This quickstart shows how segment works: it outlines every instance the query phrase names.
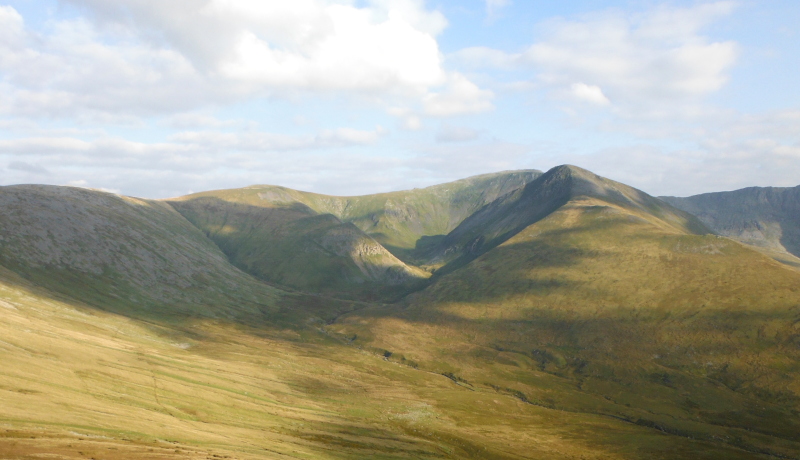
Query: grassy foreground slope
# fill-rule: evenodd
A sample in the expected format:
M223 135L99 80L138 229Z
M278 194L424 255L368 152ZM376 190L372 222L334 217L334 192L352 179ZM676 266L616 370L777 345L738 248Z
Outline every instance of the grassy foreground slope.
M0 188L2 236L0 286L0 459L54 458L58 459L277 458L350 459L365 458L489 458L620 459L645 455L656 458L680 450L711 458L728 450L688 440L674 442L644 428L593 415L569 414L524 404L512 396L466 390L440 374L427 372L327 336L319 329L341 313L365 305L279 291L232 267L218 248L184 218L164 204L80 189L29 186Z
M667 202L696 216L715 232L760 248L770 255L793 266L800 267L800 186L791 188L769 187L754 187L728 192L708 193L685 198L669 197L661 197Z
M366 347L385 350L428 371L444 374L467 389L514 396L528 404L572 413L600 414L679 438L697 439L738 448L745 452L791 458L800 458L800 277L798 273L731 239L700 234L703 229L680 212L636 194L614 192L632 189L598 179L576 168L560 168L542 176L555 178L547 190L538 190L539 196L567 195L562 204L459 269L440 277L431 287L406 299L401 305L357 311L342 318L329 329ZM519 210L512 207L514 214L485 220L486 227L473 227L479 235L503 235L496 222L517 222Z
M0 459L223 459L510 459L761 458L736 449L696 440L668 437L654 430L606 417L554 410L523 403L514 396L487 391L472 391L439 374L416 369L328 338L313 327L286 328L264 325L257 327L199 317L177 325L129 318L70 301L53 299L49 293L0 267Z

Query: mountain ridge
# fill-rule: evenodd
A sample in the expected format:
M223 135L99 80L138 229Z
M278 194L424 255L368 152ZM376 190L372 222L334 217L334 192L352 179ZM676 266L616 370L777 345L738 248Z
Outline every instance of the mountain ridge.
M594 197L640 209L669 225L688 226L695 232L708 233L707 229L693 217L680 211L641 191L601 177L581 168L570 165L562 165L551 169L528 184L524 188L508 194L479 210L450 233L435 251L433 257L443 265L461 257L465 258L455 266L462 265L478 255L512 237L524 228L545 217L572 199L583 196Z
M695 217L641 191L566 164L541 174L531 171L501 173L414 191L333 200L280 187L214 191L173 200L144 200L90 190L42 186L0 187L0 391L0 456L23 459L42 454L57 458L269 458L280 456L341 460L353 458L598 459L800 459L800 274L733 239L716 235ZM454 247L447 260L433 261L432 257Z
M800 268L800 186L795 187L750 187L728 192L718 192L702 194L684 198L674 197L661 197L664 201L694 214L710 228L720 234L762 249L772 256Z

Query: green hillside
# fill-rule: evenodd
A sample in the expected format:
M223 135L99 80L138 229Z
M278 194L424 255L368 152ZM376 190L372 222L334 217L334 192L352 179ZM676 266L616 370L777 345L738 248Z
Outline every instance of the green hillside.
M472 232L465 240L485 234L489 249L466 266L445 275L425 291L410 296L400 305L363 310L340 318L331 330L366 347L388 350L429 371L443 374L469 389L515 396L526 403L572 413L597 414L652 428L672 436L724 443L750 452L795 458L800 450L800 275L730 239L700 234L704 229L684 214L637 191L568 166L550 171L541 178L543 187L535 191L524 190L512 204L500 203L483 227L466 220ZM493 248L491 242L526 221L518 207L527 193L554 200L528 212L535 221Z
M552 169L520 189L503 196L476 212L458 226L427 254L430 262L440 266L450 263L447 272L461 266L513 236L525 228L550 214L576 197L587 196L597 197L608 203L623 206L637 212L639 217L656 223L661 226L674 227L692 232L707 233L707 229L691 215L682 212L640 191L598 176L590 172L574 166L564 165Z
M800 273L732 239L712 234L698 219L640 191L569 165L540 174L533 171L499 173L418 190L360 197L329 197L267 186L204 193L167 201L143 200L76 188L39 186L0 186L0 458L17 459L411 459L800 459Z
M181 316L234 317L238 315L260 315L274 308L281 296L280 291L264 285L229 264L224 254L195 227L165 203L119 196L107 193L74 188L47 186L0 186L0 264L36 285L98 307L123 313L148 316Z
M197 198L214 198L227 202L259 207L276 208L311 214L330 214L345 222L353 224L372 237L400 259L408 263L419 264L415 249L419 246L425 248L451 231L477 210L506 194L523 187L542 173L536 170L522 170L481 175L453 182L419 189L362 196L344 197L330 196L298 191L276 186L253 186L240 189L205 192L180 198L181 202L190 201Z
M0 268L0 459L90 459L116 460L191 459L445 459L594 459L675 458L674 453L686 453L685 458L756 458L740 450L689 439L668 437L655 430L604 417L559 411L523 403L514 396L468 389L439 374L416 369L328 338L312 325L288 328L271 324L250 325L201 317L180 325L134 319L98 310L76 301L56 300L40 289Z
M203 196L169 202L172 206L213 240L236 266L262 280L295 289L338 296L371 299L397 298L429 277L428 273L418 268L409 266L398 259L372 238L350 223L344 223L331 214L317 214L301 205L282 207L260 207Z

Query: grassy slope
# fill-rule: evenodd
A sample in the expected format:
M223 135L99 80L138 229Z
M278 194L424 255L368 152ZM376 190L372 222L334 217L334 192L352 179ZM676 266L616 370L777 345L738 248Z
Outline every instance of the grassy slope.
M430 371L447 374L471 389L515 396L529 403L570 412L603 414L680 437L687 437L795 458L800 455L800 277L797 273L731 240L711 235L696 235L694 226L680 228L680 213L665 213L666 222L646 208L600 193L582 194L579 189L564 205L460 269L441 277L435 284L398 306L362 310L342 318L330 330L368 346L392 351Z
M240 315L260 315L275 308L283 294L279 290L268 287L230 265L224 254L199 231L169 206L163 203L124 197L96 191L50 186L11 186L0 188L0 264L43 287L103 308L111 306L120 313L164 317L172 315L183 316L229 317Z
M395 298L426 279L430 274L415 267L409 267L390 253L373 239L351 224L342 222L334 216L317 214L299 205L288 207L260 207L208 196L200 196L169 202L172 206L214 241L237 267L265 281L296 289L332 295L369 299Z
M13 459L54 458L59 459L278 459L403 459L587 459L676 458L676 452L690 458L755 458L737 450L688 439L673 439L653 430L609 418L558 411L526 404L511 396L488 391L471 391L443 376L412 368L333 340L313 328L286 328L264 325L255 328L219 320L196 318L179 326L134 319L102 311L73 300L56 300L51 293L0 267L0 458Z
M304 291L365 300L393 300L423 285L430 274L414 266L423 262L419 257L426 245L432 245L474 211L500 196L523 186L538 175L538 171L518 171L484 175L423 189L356 197L333 197L271 186L256 186L240 189L205 192L169 201L172 206L200 229L219 246L237 267L265 281Z
M260 207L283 209L289 212L313 214L331 214L343 221L352 223L374 238L402 260L415 264L423 262L415 258L417 245L440 238L451 231L474 212L501 196L520 188L540 175L537 170L525 170L481 175L453 182L420 189L353 197L342 197L322 195L274 186L254 186L240 189L205 192L180 198L183 201L202 197L219 199L228 202Z
M800 186L792 188L753 187L730 192L708 193L685 198L669 197L662 198L670 204L693 214L716 232L762 249L766 253L790 265L800 268L800 199Z
M410 299L404 311L284 292L263 285L227 264L223 254L168 206L92 192L47 188L44 197L13 201L4 193L2 245L0 282L0 458L31 458L40 453L68 458L412 458L764 458L758 450L797 456L796 444L786 440L796 432L797 356L797 275L728 240L690 234L641 210L597 199L577 199ZM321 333L340 313L358 308L363 310L328 328L333 337ZM197 270L215 275L197 279Z

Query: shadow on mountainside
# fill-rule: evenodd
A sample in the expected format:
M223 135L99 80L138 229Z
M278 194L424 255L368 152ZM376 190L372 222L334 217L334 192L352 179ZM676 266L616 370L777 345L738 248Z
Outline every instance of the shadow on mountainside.
M197 227L221 249L232 263L240 269L264 281L303 291L359 300L376 301L396 300L411 290L425 284L427 273L414 267L407 266L372 238L350 223L345 223L330 214L318 214L303 205L286 208L272 208L228 202L210 196L195 199L169 202L173 207Z

